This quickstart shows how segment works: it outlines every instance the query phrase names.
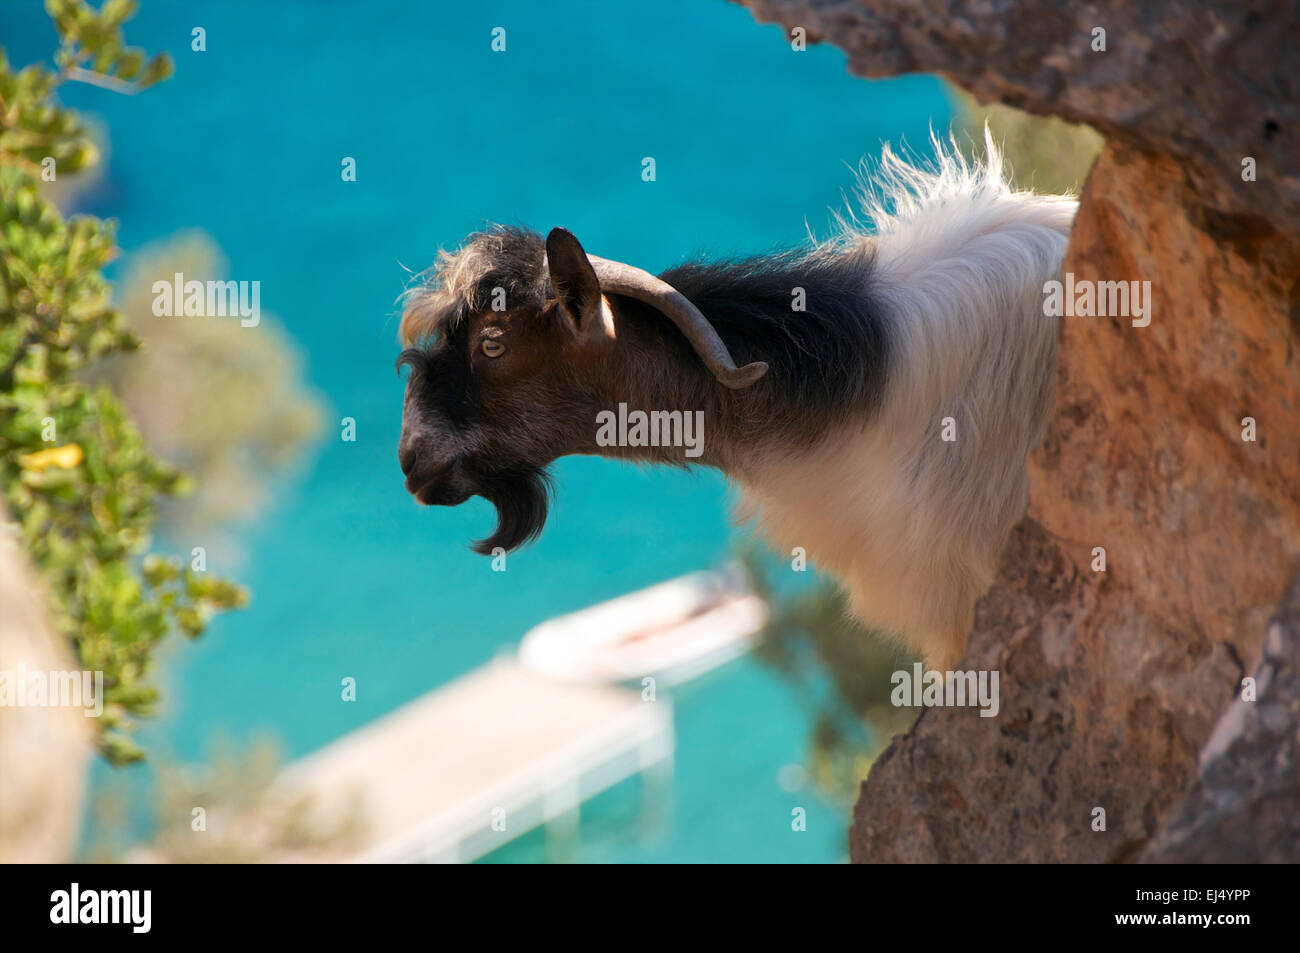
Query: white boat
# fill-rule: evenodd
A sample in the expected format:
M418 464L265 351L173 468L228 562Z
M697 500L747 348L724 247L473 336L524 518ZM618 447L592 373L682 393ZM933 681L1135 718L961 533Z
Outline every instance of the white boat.
M652 676L659 688L687 681L751 650L768 618L765 602L745 587L743 573L734 567L721 572L695 572L537 625L523 637L517 657L525 667L554 678L589 683L638 682Z

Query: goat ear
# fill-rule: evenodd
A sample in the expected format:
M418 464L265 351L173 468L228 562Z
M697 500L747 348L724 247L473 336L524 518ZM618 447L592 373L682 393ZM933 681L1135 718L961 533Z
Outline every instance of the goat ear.
M557 227L551 230L546 241L547 258L550 280L562 309L577 330L586 330L590 322L599 320L601 301L600 285L593 267L577 238L566 229Z

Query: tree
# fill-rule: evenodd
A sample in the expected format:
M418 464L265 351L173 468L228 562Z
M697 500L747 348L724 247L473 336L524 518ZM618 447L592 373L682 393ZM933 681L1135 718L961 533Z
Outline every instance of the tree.
M736 550L751 587L768 605L769 615L756 656L779 673L792 685L800 702L814 717L810 756L811 778L824 793L850 803L857 794L858 783L894 734L906 732L918 716L918 708L895 706L891 698L892 672L909 671L916 658L878 632L861 625L850 615L845 592L831 580L821 577L802 587L781 584L781 565L764 554L756 540L745 540Z
M182 272L188 280L221 281L229 278L225 258L212 236L191 229L132 252L116 278L116 297L128 328L145 336L146 347L103 364L94 378L106 380L152 448L168 460L184 468L195 484L195 494L160 508L160 524L169 535L204 539L208 555L238 552L228 529L257 516L272 494L274 483L297 467L306 449L319 439L326 417L323 398L304 382L301 355L281 322L264 310L255 332L241 327L238 321L162 320L152 314L154 280Z
M139 558L148 547L158 499L183 493L189 484L182 474L153 456L120 403L106 386L87 383L87 372L109 357L139 346L110 300L110 288L101 271L115 254L113 224L80 215L67 220L41 193L41 180L87 168L99 158L81 118L58 103L57 90L66 82L85 82L119 92L136 93L170 76L171 60L165 53L147 60L142 50L125 47L121 27L136 11L134 0L107 0L98 11L82 0L45 0L61 41L52 69L37 63L15 71L0 51L0 401L0 491L15 519L20 540L48 590L54 624L70 642L81 667L104 673L104 712L99 720L98 749L113 765L144 757L129 737L134 717L152 715L159 694L149 679L153 649L173 630L196 638L214 613L246 603L243 589L156 553Z

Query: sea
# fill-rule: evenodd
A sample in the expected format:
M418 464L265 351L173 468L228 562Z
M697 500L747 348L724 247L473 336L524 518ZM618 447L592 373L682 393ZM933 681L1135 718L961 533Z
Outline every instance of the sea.
M122 771L95 765L96 791L125 777L146 804L159 762L202 763L219 739L275 738L288 759L303 755L494 658L547 618L726 560L745 531L729 520L729 487L716 472L656 470L583 457L558 462L555 504L541 541L511 556L503 574L465 546L493 528L492 508L480 499L454 509L417 507L395 462L404 383L394 371L399 296L412 274L487 222L570 228L590 252L658 271L692 256L764 252L825 234L855 185L854 169L888 142L928 154L930 129L947 129L952 108L940 79L923 75L870 81L848 75L844 54L830 45L797 50L779 25L758 25L745 8L718 0L587 2L144 2L126 30L129 43L175 56L175 77L135 97L70 83L62 99L106 126L110 147L100 183L80 198L78 210L118 220L122 256L181 231L202 229L220 245L235 280L261 281L261 307L277 317L305 356L306 378L329 402L324 437L256 519L230 528L241 555L208 570L237 579L252 592L248 609L219 617L193 644L176 638L161 659L162 706L138 734L152 761ZM814 715L780 674L748 656L674 691L677 751L666 811L650 824L635 780L584 803L580 825L560 853L542 832L522 838L486 857L497 862L840 862L847 858L848 807L797 781L809 755ZM49 60L56 37L40 2L0 2L0 44L13 63ZM356 679L356 701L340 702L340 682ZM355 159L356 181L343 181L343 159ZM344 417L355 421L355 440L343 440Z

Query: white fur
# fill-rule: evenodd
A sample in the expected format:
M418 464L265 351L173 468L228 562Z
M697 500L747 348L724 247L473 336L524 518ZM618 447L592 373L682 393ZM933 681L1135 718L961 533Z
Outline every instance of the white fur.
M1077 204L1073 199L1013 191L1003 180L1000 155L986 135L988 159L981 166L940 147L937 168L920 170L885 149L876 178L885 196L876 202L863 190L863 209L876 226L872 235L851 219L824 254L862 254L864 242L874 247L873 292L884 302L892 351L883 404L869 420L840 427L807 454L762 448L743 466L741 517L756 516L763 533L784 552L802 545L811 559L846 583L855 615L898 636L941 669L955 664L964 649L975 603L992 582L998 554L1027 504L1026 458L1045 430L1052 403L1057 351L1057 322L1043 315L1043 285L1058 276ZM956 442L940 439L945 417L955 419Z

